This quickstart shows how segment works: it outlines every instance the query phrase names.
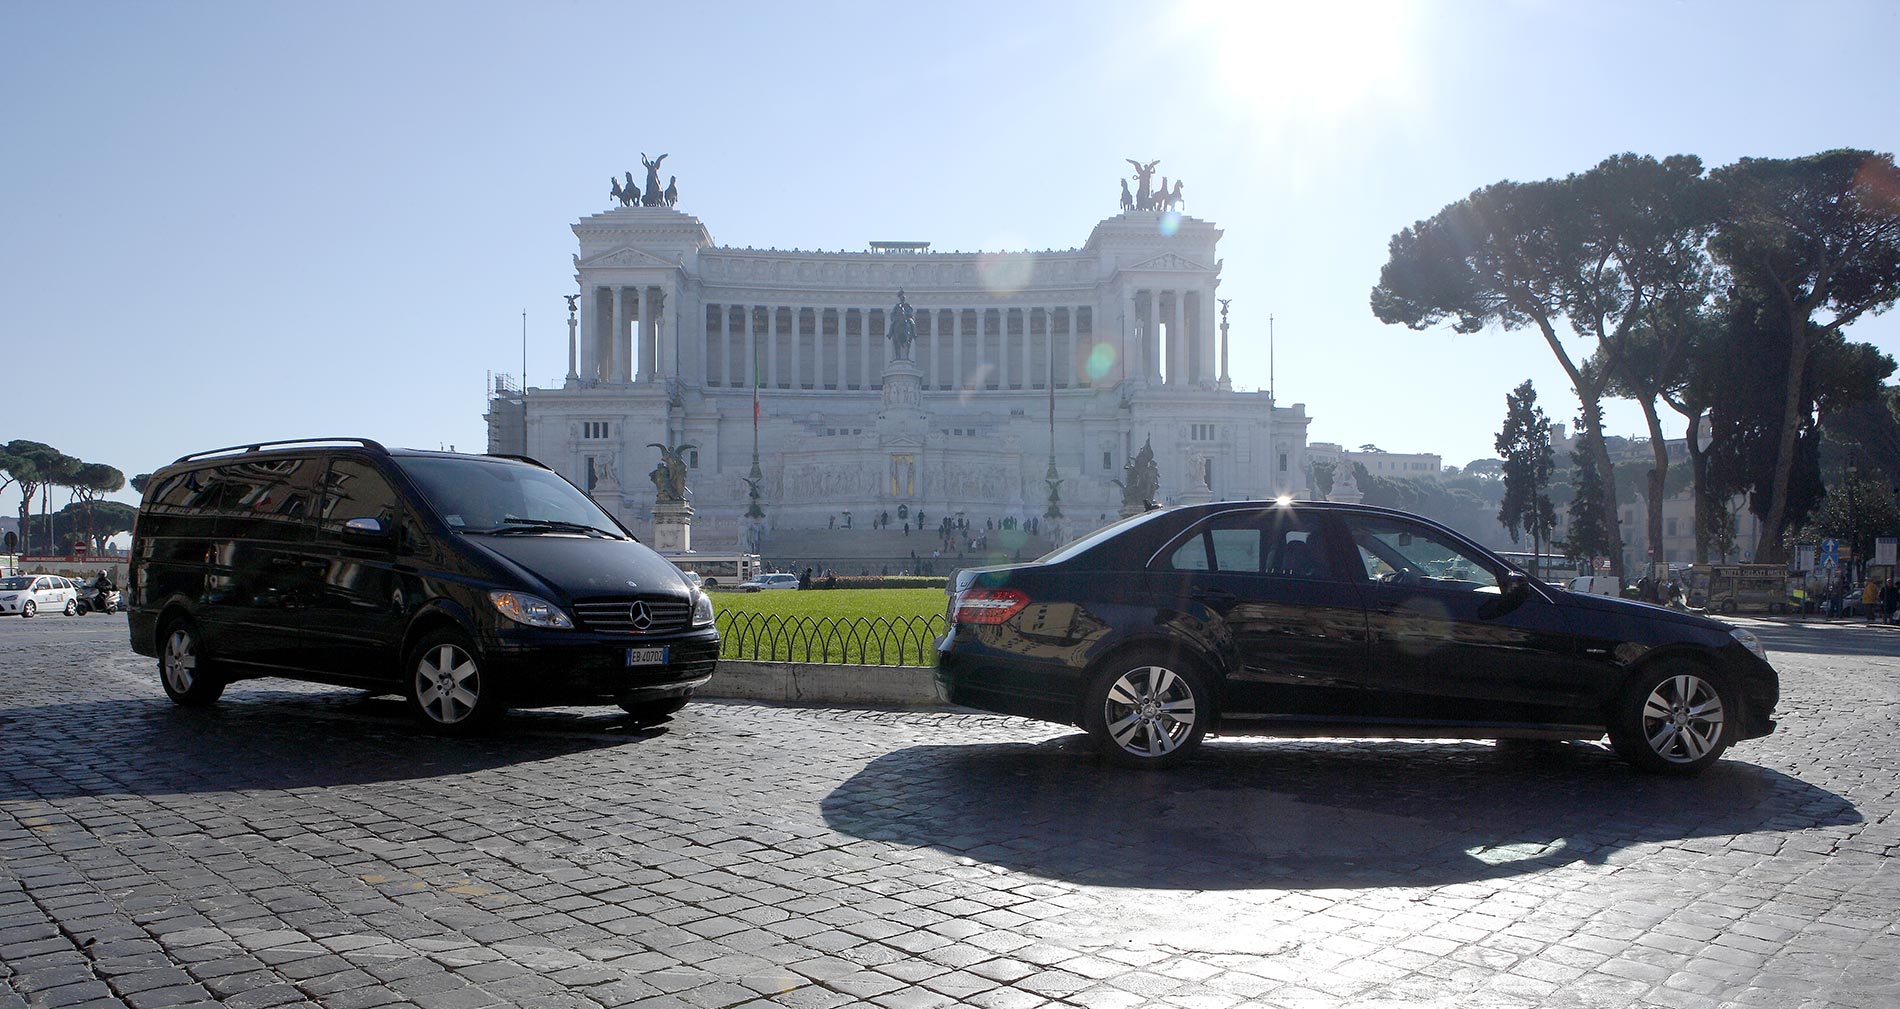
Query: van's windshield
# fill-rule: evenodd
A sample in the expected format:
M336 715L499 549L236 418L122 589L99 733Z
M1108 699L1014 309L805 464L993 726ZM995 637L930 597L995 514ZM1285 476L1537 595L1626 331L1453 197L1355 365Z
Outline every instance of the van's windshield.
M592 535L625 538L613 520L574 486L552 472L519 463L479 458L397 457L397 464L418 484L436 512L452 528L471 533L512 534L546 533Z

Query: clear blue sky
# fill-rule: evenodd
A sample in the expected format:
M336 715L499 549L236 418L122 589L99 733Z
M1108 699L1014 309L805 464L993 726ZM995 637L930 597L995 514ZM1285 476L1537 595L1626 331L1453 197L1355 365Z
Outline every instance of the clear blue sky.
M1268 315L1276 320L1278 398L1308 405L1312 440L1440 453L1453 465L1489 455L1508 389L1531 377L1554 421L1577 409L1549 352L1530 333L1418 333L1377 323L1366 304L1393 233L1487 183L1580 172L1615 152L1699 154L1712 168L1743 156L1796 156L1846 145L1890 152L1900 140L1899 3L1634 2L866 4L0 3L0 18L0 344L6 351L2 439L27 437L136 474L190 451L258 439L353 434L404 445L482 449L484 374L521 370L522 311L527 310L529 382L549 385L566 372L563 294L572 291L573 220L608 208L607 180L664 151L689 211L723 244L857 250L873 239L928 239L940 250L1075 247L1115 208L1125 158L1161 159L1160 174L1184 181L1188 212L1225 228L1222 296L1233 298L1233 377L1245 388L1268 384ZM1849 334L1900 354L1900 313L1859 324ZM1612 434L1641 433L1634 407L1612 411Z

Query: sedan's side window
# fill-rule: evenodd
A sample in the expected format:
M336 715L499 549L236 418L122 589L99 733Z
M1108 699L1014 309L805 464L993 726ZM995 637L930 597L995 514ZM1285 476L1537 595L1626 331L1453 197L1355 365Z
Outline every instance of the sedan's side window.
M1326 550L1317 516L1304 516L1282 508L1259 512L1234 512L1218 515L1204 522L1167 555L1166 566L1174 571L1213 571L1221 573L1330 580L1338 577Z
M1442 589L1494 593L1500 591L1498 575L1493 566L1455 540L1429 527L1386 516L1348 516L1346 520L1366 579L1378 583L1422 586Z

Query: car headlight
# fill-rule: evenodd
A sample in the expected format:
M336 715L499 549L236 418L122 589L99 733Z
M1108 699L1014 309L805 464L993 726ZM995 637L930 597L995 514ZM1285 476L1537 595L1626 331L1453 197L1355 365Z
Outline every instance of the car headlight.
M509 591L491 591L489 595L492 603L502 615L515 622L529 626L558 629L572 629L573 623L560 609L544 599L528 594Z
M694 627L709 625L714 622L714 611L711 599L706 593L696 592L694 596L691 623Z
M1758 658L1766 660L1766 651L1757 636L1747 629L1739 628L1731 628L1730 636Z

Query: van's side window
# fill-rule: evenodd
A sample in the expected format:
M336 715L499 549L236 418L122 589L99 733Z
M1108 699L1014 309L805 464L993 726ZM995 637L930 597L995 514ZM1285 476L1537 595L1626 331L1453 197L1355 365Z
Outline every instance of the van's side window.
M356 460L337 459L332 461L324 482L324 497L321 512L321 527L325 533L338 534L349 520L357 518L375 518L384 524L385 528L393 528L400 519L401 511L396 493L384 477L371 466Z

